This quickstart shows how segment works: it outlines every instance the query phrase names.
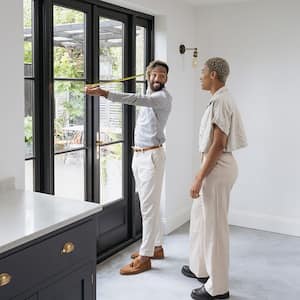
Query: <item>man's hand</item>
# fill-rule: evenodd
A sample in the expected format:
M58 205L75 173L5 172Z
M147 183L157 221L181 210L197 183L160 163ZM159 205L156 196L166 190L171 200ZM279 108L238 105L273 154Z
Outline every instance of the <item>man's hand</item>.
M85 92L87 95L94 96L102 96L106 98L108 97L108 94L109 92L100 88L101 87L90 87L86 86L85 88Z
M194 199L199 198L199 194L202 186L202 180L200 180L197 178L196 177L190 189L190 196Z

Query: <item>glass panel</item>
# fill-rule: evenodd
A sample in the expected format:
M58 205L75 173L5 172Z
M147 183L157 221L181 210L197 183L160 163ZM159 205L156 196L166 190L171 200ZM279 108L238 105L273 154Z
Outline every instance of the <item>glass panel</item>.
M100 147L100 204L106 204L109 202L123 198L123 189L122 178L123 170L122 166L123 148L122 142L114 145Z
M146 94L145 93L145 83L136 83L136 93L142 95ZM138 115L141 108L141 106L135 106L136 112L136 120L138 117Z
M84 200L84 186L85 178L84 174L85 166L85 149L80 151L75 151L67 153L55 155L55 195L67 198Z
M105 143L107 143L115 141L119 141L123 139L123 125L122 127L123 119L123 105L119 103L116 103L109 101L103 97L100 97L100 107L99 105L100 111L100 140ZM116 91L120 92L123 91L123 84L119 83L113 83L111 84L105 84L105 88L112 91Z
M146 66L145 65L145 58L146 33L146 29L143 27L136 26L136 74L140 74L145 73ZM143 77L138 77L138 80L144 80L146 79L145 76Z
M100 80L119 79L123 77L123 68L124 34L124 25L122 22L105 18L100 16L99 21L99 35L100 39L99 43L100 55L99 62L100 60L100 72L99 76Z
M137 83L136 84L136 93L142 95L144 95L146 91L145 90L145 83L141 83L139 82Z
M137 74L141 74L146 72L146 28L138 26L136 26L136 72ZM139 83L141 82L137 83L136 84L136 93L141 94L145 94L145 83ZM139 112L141 108L142 107L137 106L136 107L136 120L138 117ZM145 80L147 79L144 75L143 77L141 77L137 78L138 81Z
M25 153L25 157L28 158L33 157L33 117L32 119L33 112L33 108L34 86L34 81L32 80L25 80L24 86L25 88L25 96L24 117L24 131Z
M54 25L54 55L54 77L56 78L60 77L69 78L84 78L85 74L85 64L84 60L85 54L85 13L78 11L57 6L54 6L53 19Z
M85 146L85 96L83 92L85 82L63 81L56 80L54 84L55 109L54 138L56 152L61 151L79 148Z
M33 191L33 160L26 160L25 163L25 190L32 191Z
M33 76L33 52L32 25L32 0L23 0L23 13L24 35L24 75L27 76Z

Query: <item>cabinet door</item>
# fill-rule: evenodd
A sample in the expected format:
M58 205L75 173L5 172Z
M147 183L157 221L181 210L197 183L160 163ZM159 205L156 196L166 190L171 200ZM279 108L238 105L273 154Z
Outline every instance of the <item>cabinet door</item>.
M28 295L26 296L22 295L24 296L19 296L15 298L9 299L12 300L38 300L38 294L34 294L34 295L28 297ZM2 300L2 298L0 299Z
M65 277L59 278L54 282L46 288L39 292L39 300L88 300L95 299L93 288L93 282L91 268L89 264L88 266L81 268L76 271L71 273Z

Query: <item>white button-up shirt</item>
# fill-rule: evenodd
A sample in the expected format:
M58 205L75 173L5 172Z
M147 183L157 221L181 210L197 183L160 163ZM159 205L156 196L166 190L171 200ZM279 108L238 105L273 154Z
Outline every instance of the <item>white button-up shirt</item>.
M228 137L226 146L223 152L231 152L240 148L247 146L247 140L244 128L240 114L236 105L231 95L226 87L222 87L213 95L206 109L202 118L200 127L199 136L199 152L208 152L213 140L213 124L217 125L226 135Z

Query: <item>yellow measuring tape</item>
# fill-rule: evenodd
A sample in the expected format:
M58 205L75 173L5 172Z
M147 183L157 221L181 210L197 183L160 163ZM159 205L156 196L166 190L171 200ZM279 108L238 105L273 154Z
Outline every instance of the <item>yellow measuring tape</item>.
M118 83L134 79L140 77L145 76L144 72L143 74L139 74L127 77L120 79L109 80L101 81L97 82L99 83L86 84L86 88L87 87L91 88L99 86L101 84Z

